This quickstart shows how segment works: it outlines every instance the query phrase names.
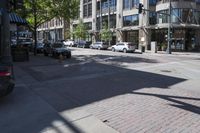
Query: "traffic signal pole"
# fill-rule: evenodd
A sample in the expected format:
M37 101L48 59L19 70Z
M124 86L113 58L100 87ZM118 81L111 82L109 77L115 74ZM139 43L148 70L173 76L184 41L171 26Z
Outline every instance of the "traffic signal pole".
M168 22L168 43L166 52L169 54L171 54L171 0L169 0L169 9Z
M168 40L167 51L166 49L167 54L171 54L171 11L172 7L171 4L171 0L169 0L169 8L168 13L160 13L158 14L163 14L168 16L168 35L167 35L168 37L167 42ZM143 4L141 3L139 3L137 10L138 8L138 14L141 14L143 12L141 11L146 11L150 12L150 10L144 9L143 8Z

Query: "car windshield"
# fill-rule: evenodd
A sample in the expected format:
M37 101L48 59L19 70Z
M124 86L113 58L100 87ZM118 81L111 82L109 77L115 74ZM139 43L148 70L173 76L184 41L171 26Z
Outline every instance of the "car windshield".
M129 43L126 45L133 46L135 45L133 43Z

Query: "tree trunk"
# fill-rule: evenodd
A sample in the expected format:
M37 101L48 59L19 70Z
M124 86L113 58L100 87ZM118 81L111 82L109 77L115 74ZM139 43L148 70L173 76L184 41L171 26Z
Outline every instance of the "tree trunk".
M64 20L64 40L72 38L71 37L70 32L71 32L70 29L70 21L66 20Z
M34 54L36 57L37 53L37 27L34 27L34 32L33 30L34 34L34 41L35 39L34 44Z

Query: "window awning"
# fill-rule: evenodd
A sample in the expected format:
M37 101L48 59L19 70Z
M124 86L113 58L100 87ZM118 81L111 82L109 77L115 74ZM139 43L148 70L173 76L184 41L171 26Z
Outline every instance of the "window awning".
M10 23L14 23L23 25L27 24L27 21L14 13L10 13L9 15L10 21Z

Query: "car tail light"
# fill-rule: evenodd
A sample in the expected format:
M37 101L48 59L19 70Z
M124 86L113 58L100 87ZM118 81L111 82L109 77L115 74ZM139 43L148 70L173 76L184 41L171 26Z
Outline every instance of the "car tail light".
M12 74L9 72L0 72L0 77L6 76L10 76Z
M11 67L1 67L0 70L0 77L7 76L11 76L11 69L12 71Z

